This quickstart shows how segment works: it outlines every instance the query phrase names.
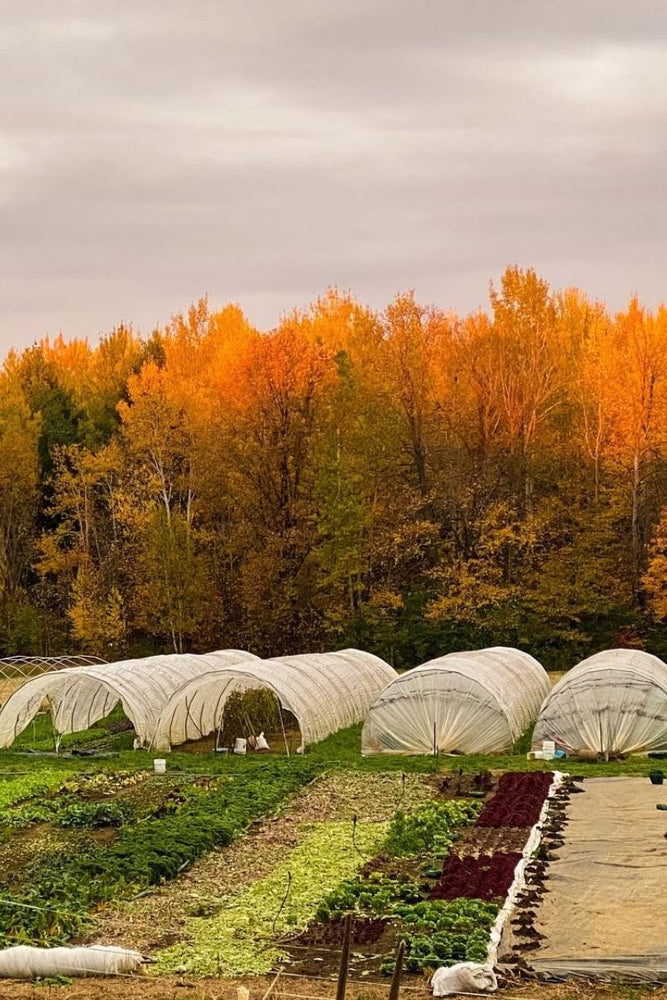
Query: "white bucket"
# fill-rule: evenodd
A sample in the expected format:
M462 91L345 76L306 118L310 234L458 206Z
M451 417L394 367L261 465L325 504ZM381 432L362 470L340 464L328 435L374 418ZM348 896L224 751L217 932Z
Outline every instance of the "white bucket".
M246 754L247 742L245 738L236 738L234 746L234 754Z
M154 759L154 772L158 774L164 774L166 771L166 759Z

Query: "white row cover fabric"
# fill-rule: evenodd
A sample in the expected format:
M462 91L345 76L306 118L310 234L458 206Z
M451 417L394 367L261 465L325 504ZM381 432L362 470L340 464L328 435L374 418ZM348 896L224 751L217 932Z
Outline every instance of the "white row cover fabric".
M153 745L155 749L164 750L189 740L195 740L215 732L221 724L226 703L231 694L260 688L269 689L275 694L282 708L291 712L299 723L303 746L319 741L332 733L363 720L372 702L385 685L397 676L396 671L381 659L369 653L352 649L337 652L295 655L238 664L224 669L217 669L183 684L172 696L163 711L156 730Z
M542 666L528 653L508 647L493 647L488 649L453 653L430 661L400 676L383 690L370 709L362 734L362 754L390 753L427 754L435 752L484 753L498 752L508 749L536 718L543 700L550 688L548 676Z
M45 700L49 703L55 732L61 735L85 730L110 713L120 701L126 715L133 725L139 746L149 746L162 710L172 694L183 682L220 667L256 659L252 654L237 650L224 650L203 655L187 654L167 654L106 664L64 669L28 680L9 697L0 711L0 748L9 746L40 710Z
M135 951L113 946L98 945L74 947L41 948L23 945L11 947L0 951L0 978L24 979L45 978L60 976L69 977L127 975L138 970L142 965L144 960L141 954Z
M653 751L667 751L667 665L657 657L640 650L614 649L598 653L584 660L570 670L553 688L543 703L532 739L536 747L543 739L553 740L561 748L571 752L584 749L605 753L639 753Z

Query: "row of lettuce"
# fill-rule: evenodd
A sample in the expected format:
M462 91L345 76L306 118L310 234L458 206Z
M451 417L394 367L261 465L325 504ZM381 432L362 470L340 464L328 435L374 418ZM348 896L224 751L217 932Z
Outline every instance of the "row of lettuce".
M406 944L406 969L411 972L425 971L462 961L487 962L489 932L513 882L522 852L502 849L480 854L468 845L467 827L473 832L508 830L527 841L530 830L538 821L553 778L549 772L503 774L493 796L484 804L459 800L429 803L408 816L399 811L391 824L382 855L360 871L356 878L345 882L324 898L316 914L321 922L340 922L350 912L358 923L356 929L358 940L368 940L368 929L373 928L372 934L379 938L390 921L397 930L396 939ZM392 872L391 858L413 858L417 863L413 877ZM394 959L388 955L381 968L386 972L393 971Z

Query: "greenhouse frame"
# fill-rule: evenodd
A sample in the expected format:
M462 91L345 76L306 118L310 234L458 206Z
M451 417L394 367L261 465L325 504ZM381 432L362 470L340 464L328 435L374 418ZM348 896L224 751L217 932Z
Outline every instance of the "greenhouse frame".
M17 655L0 658L0 705L4 702L11 692L24 683L27 679L51 672L74 667L103 664L107 662L104 658L91 654L74 654L57 656L27 656Z
M534 731L533 742L536 747L545 739L554 741L558 747L572 753L587 750L603 754L633 754L667 751L667 664L654 655L635 649L611 649L594 654L573 667L554 687L544 701Z
M347 649L335 652L307 654L279 657L234 665L228 669L212 671L185 683L173 694L162 712L153 741L154 749L164 750L187 741L199 739L220 730L226 702L233 693L266 688L275 695L282 710L289 711L297 720L301 735L301 747L320 741L330 734L363 720L370 706L381 690L397 675L395 670L384 661L372 654L354 649Z
M119 703L135 729L137 746L149 746L161 712L174 691L184 682L225 666L256 659L253 654L238 650L223 650L205 654L168 654L103 664L90 664L48 672L28 680L12 693L0 710L0 747L9 747L47 702L52 716L54 731L57 736L84 731L109 714Z
M494 647L480 650L451 653L428 662L400 676L383 690L370 708L362 733L362 755L384 753L407 754L464 753L490 753L508 750L533 722L550 687L548 675L538 661L525 652L508 647Z

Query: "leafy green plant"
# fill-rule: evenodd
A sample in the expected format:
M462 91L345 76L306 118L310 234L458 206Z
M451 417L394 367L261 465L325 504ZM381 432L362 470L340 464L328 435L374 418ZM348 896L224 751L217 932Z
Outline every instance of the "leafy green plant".
M68 778L68 774L60 770L40 770L29 774L0 779L0 820L5 820L5 810L12 806L37 796L58 790Z
M396 906L402 903L416 903L424 898L419 886L407 880L401 881L385 877L381 873L375 872L364 878L341 882L332 892L326 894L319 905L316 914L317 920L328 921L339 919L347 913L354 913L366 916L391 916Z
M69 855L61 851L43 855L26 874L25 884L30 887L13 896L11 905L0 902L0 943L59 943L81 933L88 923L88 913L98 904L131 894L144 887L173 877L203 854L217 846L229 844L254 820L274 810L284 798L318 773L319 765L302 759L291 760L287 768L280 761L265 760L262 767L249 769L243 776L231 775L209 788L193 788L174 813L123 827L113 844L102 846L91 841L81 844L76 853Z
M94 803L76 802L70 803L57 812L55 820L56 825L63 827L85 827L94 828L111 826L118 827L131 823L135 817L135 811L128 803L111 801Z
M56 804L49 801L38 801L36 802L30 802L10 812L8 811L3 815L1 823L3 827L12 828L19 828L29 826L35 823L46 822L50 821L53 817L56 811Z
M400 939L406 942L406 970L412 972L463 961L485 962L487 958L489 937L489 932L498 912L498 905L477 900L459 899L452 901L425 901L412 905L399 905L394 909L401 922ZM394 960L389 958L383 963L382 970L387 973L393 972Z
M272 872L236 894L209 901L209 916L193 917L187 922L185 930L186 943L180 943L159 954L157 969L162 972L183 970L196 974L222 973L232 975L262 974L269 971L282 954L276 940L281 934L303 928L314 918L323 890L333 889L341 876L352 876L364 862L357 848L364 854L372 853L380 847L386 832L386 823L361 823L357 825L354 844L350 822L322 822L314 825L304 840L289 852L283 861ZM200 909L206 900L199 902Z
M388 853L396 857L412 857L428 855L437 858L445 857L458 836L457 828L474 822L482 807L482 803L476 801L458 800L428 801L409 814L399 809L390 826L385 848Z

